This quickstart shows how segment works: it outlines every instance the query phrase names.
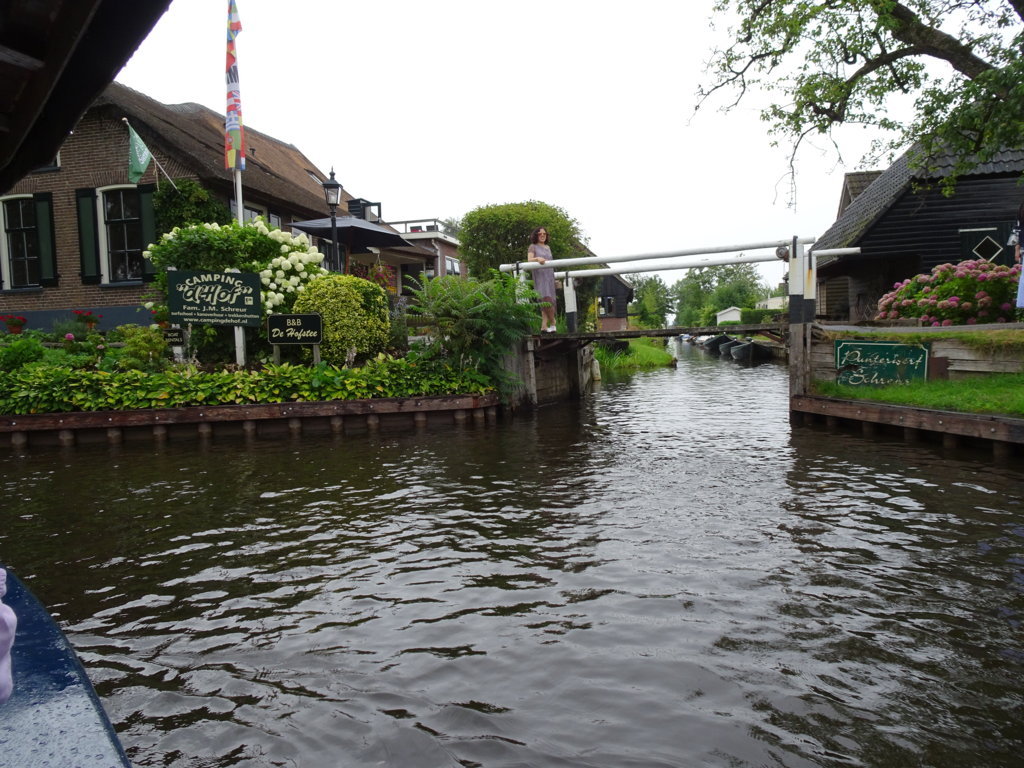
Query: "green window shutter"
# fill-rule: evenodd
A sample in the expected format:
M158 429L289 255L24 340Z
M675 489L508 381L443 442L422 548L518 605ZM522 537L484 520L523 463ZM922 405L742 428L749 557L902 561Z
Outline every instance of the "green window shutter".
M82 284L97 284L101 282L102 276L100 264L96 202L96 194L94 189L90 188L76 189L76 203L78 222L81 274Z
M140 212L142 236L143 240L142 245L144 251L148 250L150 246L156 242L157 236L155 218L155 210L153 200L156 184L138 185L138 191L140 199ZM156 269L148 259L143 260L143 280L151 281L155 278Z
M48 287L58 286L59 281L59 275L57 271L57 262L53 216L52 193L38 193L33 196L39 251L40 285Z

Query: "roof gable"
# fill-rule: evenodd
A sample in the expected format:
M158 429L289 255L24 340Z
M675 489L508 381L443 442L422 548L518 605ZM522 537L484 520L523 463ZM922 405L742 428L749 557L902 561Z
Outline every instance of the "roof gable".
M813 250L854 247L872 226L904 195L909 191L914 183L940 179L952 170L955 160L951 156L933 160L934 171L911 168L910 161L914 148L902 154L893 164L870 183L865 190L850 202L837 219L813 246ZM992 161L981 164L964 177L1024 172L1024 151L1006 150L996 154Z
M158 147L190 169L202 180L211 186L224 189L232 185L232 172L223 167L223 116L201 105L193 103L166 105L119 83L111 83L90 109L98 110L115 119L127 117L145 142ZM314 178L323 180L324 176L307 157L292 145L246 126L247 162L242 178L245 188L262 196L315 215L321 215L326 208L321 186Z

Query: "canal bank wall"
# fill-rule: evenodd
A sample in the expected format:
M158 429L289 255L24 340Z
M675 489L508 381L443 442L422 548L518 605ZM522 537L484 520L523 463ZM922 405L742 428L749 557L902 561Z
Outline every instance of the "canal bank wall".
M981 333L1024 329L1023 323L984 326L922 327L913 326L869 327L842 325L811 325L805 329L807 345L805 354L791 357L791 388L790 401L791 421L807 425L822 424L831 429L855 429L867 436L885 434L898 436L909 442L924 440L939 442L949 449L971 446L990 451L998 459L1024 454L1024 419L1001 415L975 414L894 405L861 400L847 400L816 395L814 389L815 382L837 382L841 368L836 349L837 340L900 343L902 336L911 344L927 343L926 377L930 380L961 380L999 373L1024 373L1024 351L1007 345L970 343L966 340L950 337L949 333Z
M578 399L584 397L593 384L594 357L593 348L589 340L570 336L556 335L540 335L526 338L518 351L505 359L506 371L517 378L521 384L512 395L508 404L512 409L538 407L570 399Z
M254 405L231 405L121 411L75 412L0 416L0 444L18 450L34 447L113 444L175 440L207 440L215 437L272 438L310 434L352 434L441 427L470 423L485 425L497 421L500 409L533 408L584 396L592 385L594 358L589 342L559 336L526 338L517 352L506 357L506 371L522 383L504 404L497 394L287 403Z
M34 447L112 444L143 441L162 442L169 440L207 440L215 437L274 438L307 434L329 434L340 435L429 428L466 424L486 425L497 420L500 401L496 394L447 396L246 405L201 406L179 408L37 414L0 417L0 441L15 449Z

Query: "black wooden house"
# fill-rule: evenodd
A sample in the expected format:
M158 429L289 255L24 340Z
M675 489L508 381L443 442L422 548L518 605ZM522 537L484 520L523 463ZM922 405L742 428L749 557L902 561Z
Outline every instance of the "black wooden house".
M626 330L628 326L628 306L634 297L634 289L627 281L617 275L607 275L602 278L600 290L598 321L598 329L604 331L613 331Z
M959 178L953 195L945 197L940 186L942 168L932 174L911 167L909 151L876 178L842 209L837 220L814 244L813 250L860 247L860 255L818 257L818 314L828 319L857 321L874 318L878 299L895 283L944 263L981 258L1012 265L1013 249L1006 244L1024 194L1021 178L1024 171L1024 151L1005 151Z

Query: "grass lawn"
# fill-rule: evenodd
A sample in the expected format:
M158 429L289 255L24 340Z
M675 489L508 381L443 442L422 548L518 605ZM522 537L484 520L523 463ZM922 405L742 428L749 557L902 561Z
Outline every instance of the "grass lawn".
M843 385L827 382L815 382L813 386L815 394L836 398L873 401L924 408L972 413L997 414L1024 418L1024 374L992 374L968 379L954 380L940 380L882 387L870 387Z

